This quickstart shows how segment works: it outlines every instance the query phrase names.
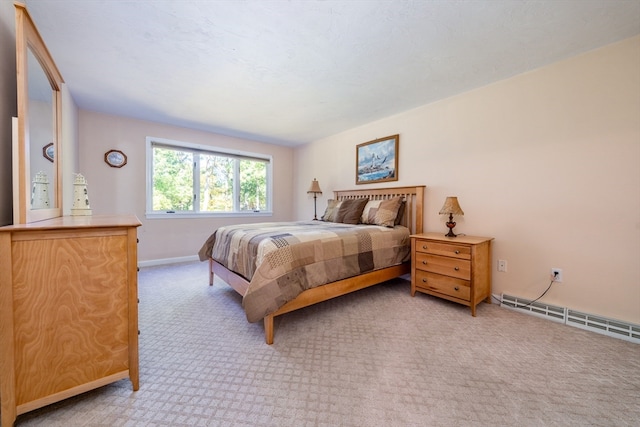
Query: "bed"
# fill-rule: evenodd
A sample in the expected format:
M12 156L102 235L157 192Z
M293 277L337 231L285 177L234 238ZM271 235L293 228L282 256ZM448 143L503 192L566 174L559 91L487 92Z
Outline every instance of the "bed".
M361 225L349 226L339 223L320 221L302 221L287 223L286 227L302 231L302 235L296 234L288 228L279 231L278 227L286 225L279 223L248 224L237 226L221 227L208 238L199 253L200 259L209 261L209 284L213 285L215 274L242 296L247 319L252 322L263 318L266 344L272 344L274 337L274 317L343 295L410 273L409 249L400 246L410 245L409 235L423 232L424 186L334 191L335 202L363 204L362 199L384 203L399 199L403 202L395 224L387 227ZM306 256L317 256L318 252L327 251L332 242L341 238L353 240L340 243L341 250L347 247L363 246L381 248L377 254L365 256L349 253L340 258L345 260L346 265L325 264L321 271L308 266L285 272L278 270L265 260L279 258L277 269L290 262L281 261L282 257L289 258L294 249ZM279 246L280 240L287 249L284 255L275 250L270 252L257 244L263 237L268 246ZM250 247L231 249L222 243L242 240L252 242ZM263 282L285 295L272 296L265 302L260 299L268 287ZM300 289L283 291L283 285L268 279L276 276ZM382 240L396 239L392 249L382 247ZM260 261L246 259L248 252L254 252ZM320 233L318 239L311 241L310 230ZM346 234L346 228L354 228L356 236ZM390 265L383 265L383 260L390 260ZM290 241L300 242L300 248ZM404 237L399 237L397 233L404 233ZM321 281L317 286L313 281ZM312 287L304 289L310 283Z

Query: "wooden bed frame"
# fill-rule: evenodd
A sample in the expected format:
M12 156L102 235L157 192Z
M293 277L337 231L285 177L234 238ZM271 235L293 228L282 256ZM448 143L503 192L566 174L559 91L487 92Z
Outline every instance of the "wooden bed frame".
M368 287L411 272L410 261L405 263L373 271L306 290L271 314L264 318L265 339L267 344L272 344L274 337L274 317ZM381 200L388 199L398 196L403 196L406 202L404 214L401 223L410 229L411 234L422 233L423 229L424 186L414 186L410 187L399 187L376 189L362 189L338 191L334 191L334 199L343 200L367 197L371 200ZM249 283L243 277L233 272L210 258L209 262L210 272L210 285L213 285L214 275L217 275L243 297L248 289Z

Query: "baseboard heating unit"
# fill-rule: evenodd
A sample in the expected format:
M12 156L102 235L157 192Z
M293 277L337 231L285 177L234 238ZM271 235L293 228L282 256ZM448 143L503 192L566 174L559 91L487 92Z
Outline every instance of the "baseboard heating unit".
M504 294L502 294L501 301L501 306L528 312L528 313L562 323L565 323L566 314L565 312L565 308L542 303Z
M547 304L505 294L502 294L500 299L501 303L500 306L557 322L594 332L640 344L640 325L630 323L595 315L580 312L566 308Z

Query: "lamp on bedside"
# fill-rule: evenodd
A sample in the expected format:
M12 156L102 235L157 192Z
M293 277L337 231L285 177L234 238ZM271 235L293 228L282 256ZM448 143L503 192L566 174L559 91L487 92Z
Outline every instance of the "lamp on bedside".
M456 237L456 234L453 233L453 229L456 225L456 222L453 221L453 215L464 215L464 213L460 206L456 197L449 196L446 199L444 204L439 213L441 215L449 214L449 219L446 225L449 229L449 233L444 236L449 237Z
M314 216L313 220L317 220L317 215L316 204L317 194L322 194L318 181L314 178L308 191L307 192L308 194L313 193L314 203Z

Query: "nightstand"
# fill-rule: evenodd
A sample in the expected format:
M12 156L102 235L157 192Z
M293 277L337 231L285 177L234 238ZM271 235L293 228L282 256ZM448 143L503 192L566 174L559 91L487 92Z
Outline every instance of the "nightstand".
M470 307L472 316L476 316L476 305L483 300L491 304L491 243L494 238L471 236L444 237L444 233L424 233L411 235L411 296L415 296L416 291L459 303Z

